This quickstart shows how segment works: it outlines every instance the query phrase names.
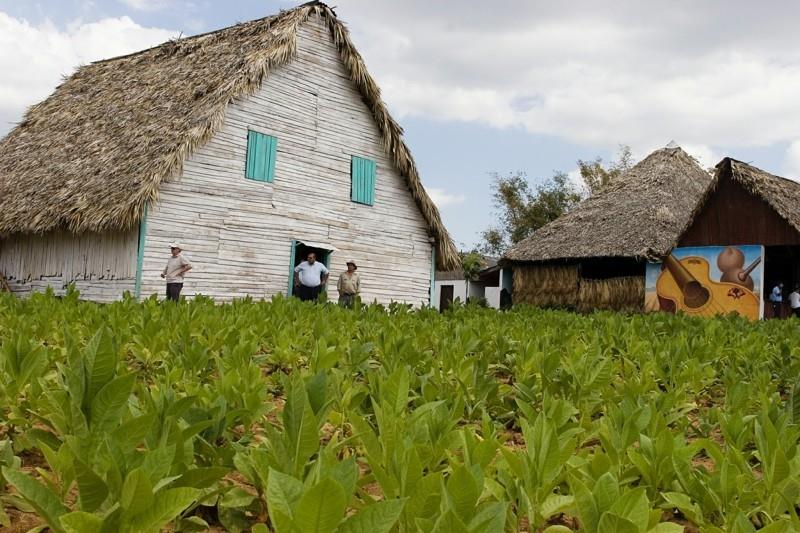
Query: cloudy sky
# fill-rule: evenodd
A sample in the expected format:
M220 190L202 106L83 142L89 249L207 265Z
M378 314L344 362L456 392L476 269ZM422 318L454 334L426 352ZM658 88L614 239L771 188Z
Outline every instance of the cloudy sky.
M491 174L525 171L534 183L556 171L574 171L577 159L613 156L619 143L629 144L638 158L674 139L708 167L727 154L781 175L800 177L800 44L796 36L800 3L783 2L766 7L753 1L658 2L599 1L463 0L456 2L421 0L339 0L331 3L351 30L355 42L381 87L392 114L401 122L428 189L441 208L445 222L459 244L469 248L492 221ZM274 13L295 3L277 0L195 1L179 0L0 0L0 136L18 122L25 108L47 96L77 65L141 49L180 35L191 35Z

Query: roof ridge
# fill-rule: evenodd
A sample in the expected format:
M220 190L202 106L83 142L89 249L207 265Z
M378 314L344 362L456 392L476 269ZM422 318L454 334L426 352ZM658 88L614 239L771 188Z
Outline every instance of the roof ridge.
M279 13L243 22L240 22L198 34L190 35L184 37L178 36L153 46L130 53L97 60L87 63L90 65L101 64L129 58L144 54L173 44L181 44L186 43L245 26L255 26L262 22L272 21L274 22L297 12L298 11L312 7L321 7L326 8L336 17L335 11L322 1L316 0L312 0L303 4L287 9L282 9Z

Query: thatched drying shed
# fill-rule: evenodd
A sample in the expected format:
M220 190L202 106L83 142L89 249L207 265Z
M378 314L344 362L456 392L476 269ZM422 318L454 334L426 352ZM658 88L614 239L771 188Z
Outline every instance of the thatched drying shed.
M641 309L644 302L644 270L646 261L659 258L671 249L688 226L697 207L712 182L712 176L701 168L694 159L679 147L656 150L601 192L587 199L570 212L542 228L510 249L504 258L504 263L514 265L514 302L580 309Z
M151 49L81 67L46 100L30 108L21 122L0 144L0 270L18 292L75 282L89 297L100 300L118 298L126 289L147 295L161 290L160 272L171 240L180 240L196 267L184 293L202 293L223 299L244 295L263 296L292 290L288 272L307 250L315 249L338 271L352 257L365 273L363 291L366 300L428 302L435 262L441 270L456 267L458 256L437 209L425 191L399 125L390 116L377 87L343 25L327 5L312 2L280 14L193 37L171 41Z
M800 184L768 173L745 163L729 158L722 159L713 175L706 172L682 149L677 147L656 150L605 190L583 202L574 210L542 228L509 250L502 263L514 267L514 302L572 308L584 311L599 309L635 310L644 308L645 268L648 261L659 262L677 247L757 245L764 246L766 286L781 280L788 287L800 281Z

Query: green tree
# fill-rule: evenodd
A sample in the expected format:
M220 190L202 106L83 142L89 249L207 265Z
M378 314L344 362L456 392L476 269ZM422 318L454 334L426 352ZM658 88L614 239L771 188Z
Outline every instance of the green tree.
M615 159L605 164L602 158L598 156L593 160L587 161L578 159L578 164L580 175L590 195L596 194L624 173L628 171L634 164L632 153L630 147L626 145L620 145Z
M551 178L535 188L531 187L524 172L518 172L505 176L494 173L493 196L494 204L498 213L498 223L481 233L482 240L480 251L490 255L502 255L508 247L526 238L536 230L566 213L585 198L599 192L632 167L634 163L630 147L621 144L616 157L607 164L599 157L589 161L577 160L578 167L583 187L571 181L565 172L556 172Z
M483 232L481 251L488 254L501 255L508 246L516 243L529 236L532 232L565 213L582 199L581 191L570 180L567 174L560 172L534 189L530 185L524 172L518 172L506 176L494 175L494 203L499 215L499 224Z
M476 250L471 250L473 251L459 253L461 261L462 269L465 279L473 281L477 278L480 271L484 269L486 265L482 254L481 254Z

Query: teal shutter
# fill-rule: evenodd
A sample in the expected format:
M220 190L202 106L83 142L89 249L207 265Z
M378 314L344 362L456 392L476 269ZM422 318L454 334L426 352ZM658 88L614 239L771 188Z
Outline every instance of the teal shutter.
M277 143L277 138L250 130L248 130L246 162L246 178L258 181L269 182L273 182L274 177Z
M351 163L351 201L369 205L374 205L375 197L376 163L368 159L352 156Z

